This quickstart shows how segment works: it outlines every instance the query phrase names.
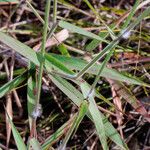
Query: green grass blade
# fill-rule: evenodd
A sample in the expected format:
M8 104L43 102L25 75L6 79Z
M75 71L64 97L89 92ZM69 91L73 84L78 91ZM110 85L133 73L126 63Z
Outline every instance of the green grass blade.
M62 63L60 63L62 62L58 60L60 59L57 59L51 55L45 54L45 65L46 71L47 69L50 73L52 69L50 68L52 68L57 71L60 72L73 75L75 73L69 69Z
M102 100L106 103L113 108L115 108L114 104L110 103L112 102L106 98L95 89L94 88L95 92L95 97L96 97ZM90 91L91 91L92 87L93 86L91 86L87 83L86 82L87 86L91 87ZM80 82L74 82L79 86L80 86ZM90 94L91 92L88 93Z
M19 150L27 150L27 149L23 141L23 140L20 135L15 126L10 118L10 117L7 112L6 112L9 122L11 126L14 139L15 139L16 145L18 149Z
M93 12L97 17L98 15L98 14L96 10L94 8L90 3L88 0L83 0L87 5Z
M102 146L104 150L108 150L107 139L104 126L102 117L100 111L99 111L92 94L90 96L88 95L90 90L90 88L86 86L88 85L84 83L81 83L80 88L81 86L81 90L84 96L84 98L87 98L88 96L89 107L89 111L93 119L93 121L95 125L97 132L98 135Z
M67 49L64 44L60 44L59 46L58 44L58 48L62 55L69 57L70 57L70 55Z
M0 99L2 97L7 93L13 90L14 89L20 84L27 79L27 72L24 72L23 74L19 76L8 82L1 87L0 88Z
M148 8L144 10L142 14L138 17L137 17L133 23L126 28L126 32L127 30L130 31L132 29L141 22L144 18L150 14L150 7L148 7Z
M59 89L63 91L64 94L68 94L67 95L72 101L73 99L73 101L76 105L80 106L82 101L80 101L84 99L84 98L82 94L73 86L66 80L56 75L55 76L53 75L49 75L50 78L53 82Z
M130 77L126 75L125 75L122 73L120 73L117 71L116 70L105 67L104 68L101 74L102 77L113 79L119 81L126 82L132 84L143 85L148 86L150 86L146 84L136 78L130 76ZM80 70L86 66L87 64L88 63L84 60L78 58L72 57L71 58L59 55L54 54L50 54L56 59L57 59L67 67L71 69L72 70ZM96 64L92 66L87 72L91 74L97 75L100 67L101 67L102 64ZM45 54L46 60L49 55L47 54L46 55Z
M53 55L52 59L48 58L47 63L45 64L48 69L50 69L52 66L49 61L52 61L53 63L53 58L58 61L58 60L67 67L68 67L73 70L81 70L87 63L87 62L81 59L77 58L71 58L53 54ZM130 84L142 85L147 86L149 87L150 86L146 84L136 78L130 77L125 75L118 72L113 69L104 68L102 73L102 77L104 77L119 81L131 83ZM26 73L22 75L17 77L10 82L7 83L1 87L0 88L0 97L4 96L7 92L9 92L20 84L25 80L27 79L27 73ZM96 64L87 72L95 75L99 73L98 72L100 65ZM46 57L52 56L47 54L46 54ZM56 64L59 65L59 63ZM71 70L67 70L69 71ZM70 72L66 72L68 73Z
M122 26L122 27L120 28L125 29L131 21L132 18L135 13L140 1L138 0L136 0L136 1L131 11L130 12L130 13L127 18L125 22Z
M41 150L42 149L39 142L34 138L32 138L32 140L31 138L29 142L33 150Z
M77 7L72 4L71 5L68 1L62 0L58 0L58 4L59 3L65 6L67 9L77 11L75 12L79 12L87 16L89 16L93 18L94 18L94 16L90 14L90 13L78 8L78 5Z
M19 69L14 70L13 76L15 77L21 74L23 74L21 73L25 71L25 68L21 68ZM3 80L7 78L7 73L2 71L0 73L0 80Z
M65 21L59 21L59 26L66 29L71 30L69 31L74 32L88 37L94 39L98 39L96 40L102 41L108 43L106 40L102 40L104 39L95 34L87 31L79 27Z
M35 64L38 66L39 66L41 61L42 61L42 57L36 53L35 52L35 51L26 45L17 40L16 40L13 38L4 33L0 32L0 41L7 45L11 48L25 57L30 60Z
M102 135L101 134L102 130L101 132L102 129L104 127L105 133L107 136L109 138L119 146L120 148L128 150L126 149L128 149L126 144L125 144L116 130L103 114L97 109L97 104L96 104L94 99L93 96L96 93L94 93L89 96L89 101L91 104L91 109L89 104L89 112L91 115L93 119L93 121L95 125L98 132L97 134L100 136ZM82 91L84 95L85 98L86 96L86 99L88 95L87 95L91 88L86 82L82 82L80 85ZM99 121L102 121L98 119L102 119L103 123L104 126L103 127L102 126L99 126L102 122ZM106 146L105 144L103 147ZM101 137L100 138L101 141ZM102 140L104 140L103 138Z

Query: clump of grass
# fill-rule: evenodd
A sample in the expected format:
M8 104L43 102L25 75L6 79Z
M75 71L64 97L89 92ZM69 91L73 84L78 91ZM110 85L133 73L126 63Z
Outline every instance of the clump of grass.
M114 142L116 146L122 149L129 149L123 136L123 131L119 130L120 134L109 120L109 114L115 116L118 123L118 128L122 126L123 119L119 120L117 115L126 116L122 107L124 105L121 101L121 96L142 116L149 122L148 113L145 107L141 107L140 102L133 96L131 86L127 87L129 84L133 86L137 85L145 89L147 96L148 94L146 88L150 88L150 85L140 78L131 75L131 71L129 76L111 68L110 60L114 55L114 53L122 53L132 51L133 53L133 49L130 45L127 47L122 46L120 41L130 39L131 34L135 27L139 25L143 19L147 17L150 13L150 7L147 7L138 17L134 16L139 7L139 6L146 5L137 0L136 2L130 11L125 14L125 21L120 19L122 23L119 27L119 34L115 34L114 31L118 25L114 23L108 25L100 15L97 9L93 7L91 3L87 0L84 0L84 2L93 14L88 14L84 11L79 9L68 2L53 0L52 26L49 25L49 18L51 1L47 0L45 11L45 20L43 20L38 10L36 10L29 0L26 3L38 19L43 25L43 38L40 50L37 52L30 47L0 30L0 41L19 54L27 60L26 68L25 68L24 73L19 75L10 81L0 87L0 97L4 96L21 85L27 80L27 97L29 130L30 134L29 139L26 146L18 131L9 115L7 114L8 119L11 126L13 135L18 149L46 149L55 147L59 149L66 149L68 147L69 140L72 139L81 126L81 124L87 116L94 126L94 132L98 138L101 144L101 148L105 150L109 149L108 139ZM41 114L40 102L45 98L41 98L42 81L43 79L48 87L50 81L54 83L56 87L62 91L78 108L76 113L70 114L72 117L50 135L46 139L43 143L39 141L38 132L36 129L37 119ZM72 34L76 33L91 41L87 45L85 42L84 53L89 56L90 61L85 61L83 55L80 59L78 52L83 50L75 50L73 44L67 49L64 44L58 47L63 55L58 55L57 52L46 53L46 43L50 37L57 40L54 32L59 28L65 28ZM58 20L57 21L59 10L56 6L71 6L76 11L93 18L97 18L102 23L106 30L106 32L100 32L99 35L88 31L74 24L74 21L67 22L65 18ZM121 106L115 102L116 98L110 96L113 101L104 97L97 89L98 81L103 81L102 76L110 84L112 93L116 93L121 104ZM92 73L94 76L92 85L91 86L84 76L86 72L89 77ZM103 100L104 106L108 107L110 110L107 110L101 106L96 102L96 98L99 98ZM94 54L94 50L100 45L104 48L101 51ZM62 137L62 144L54 145L55 141L60 141ZM73 56L69 49L78 53ZM54 96L57 103L60 105L55 96ZM62 5L58 5L58 2L63 4ZM98 62L102 59L101 63ZM111 110L114 110L113 114Z

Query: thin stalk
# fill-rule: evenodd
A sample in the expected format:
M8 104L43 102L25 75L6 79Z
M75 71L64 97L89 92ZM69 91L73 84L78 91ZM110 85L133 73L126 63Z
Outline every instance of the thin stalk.
M43 32L43 37L41 49L41 54L44 59L45 52L45 48L47 35L48 27L49 16L50 8L50 0L47 0L45 14L45 22ZM37 96L36 102L36 106L40 105L39 104L41 92L42 78L43 71L44 65L44 61L43 58L40 64L38 79Z
M53 24L55 24L57 20L57 0L54 0L53 5Z

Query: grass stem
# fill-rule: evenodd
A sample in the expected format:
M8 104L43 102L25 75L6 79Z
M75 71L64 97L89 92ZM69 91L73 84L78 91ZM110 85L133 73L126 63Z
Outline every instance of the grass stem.
M40 51L43 58L44 58L45 52L45 48L47 35L48 27L49 16L50 10L50 1L52 0L47 0L45 12L45 22L43 30L43 38L42 42L41 51ZM42 78L43 70L44 66L43 68L44 64L44 60L42 59L40 64L38 78L38 82L37 86L38 84L37 91L36 106L38 106L40 99L41 92Z

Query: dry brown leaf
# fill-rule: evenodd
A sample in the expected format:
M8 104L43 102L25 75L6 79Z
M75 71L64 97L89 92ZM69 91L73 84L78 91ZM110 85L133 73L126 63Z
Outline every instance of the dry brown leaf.
M0 2L0 5L13 5L18 4L17 0L16 2Z
M117 109L116 110L118 125L120 125L122 124L123 115L122 112L122 107L121 100L119 96L118 97L114 87L112 86L111 88L113 100L113 102Z
M121 112L123 112L121 100L116 91L114 86L112 84L113 80L112 82L109 78L108 81L110 83L111 87L112 94L113 100L113 102L116 108L115 110L116 112L116 117L118 124L119 130L122 138L123 140L123 132L121 126L123 122L123 113Z
M61 30L59 33L58 33L54 36L56 37L53 37L47 40L46 45L46 49L47 47L51 47L51 46L59 44L66 40L69 36L69 31L66 29ZM41 45L41 43L32 48L36 51L38 51L40 49Z
M11 120L13 116L12 107L12 102L11 95L9 92L6 96L6 113L5 111L6 119L6 132L7 136L6 147L10 146L9 145L10 138L11 134L11 126L8 119L8 114L11 118Z
M142 115L149 123L150 121L150 116L143 105L142 104L138 99L137 101L137 98L133 95L132 94L126 86L117 81L112 80L108 81L110 82L111 86L113 86L119 97L121 97L126 100L130 105L131 103L131 105L135 110L136 111Z
M6 121L6 133L7 135L6 146L8 149L11 135L11 125L8 119L8 114L12 120L13 116L12 103L12 94L10 91L6 96L6 107L5 111ZM12 56L11 55L10 69L8 66L7 59L4 60L4 65L7 76L8 81L11 81L13 78L13 72L15 60L14 56L14 52Z

